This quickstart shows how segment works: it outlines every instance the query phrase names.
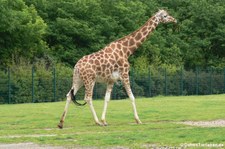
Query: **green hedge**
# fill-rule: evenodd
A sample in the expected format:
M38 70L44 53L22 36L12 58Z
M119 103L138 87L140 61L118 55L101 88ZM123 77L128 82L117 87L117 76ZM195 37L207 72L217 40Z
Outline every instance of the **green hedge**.
M48 102L65 100L66 95L72 84L72 69L59 64L47 67L44 63L39 63L35 65L26 64L9 68L0 69L0 103L18 103L41 102ZM225 70L219 69L201 69L197 68L194 70L179 70L171 72L165 69L153 70L149 70L148 73L142 73L133 69L130 73L130 77L131 87L135 96L138 97L149 97L161 95L197 95L220 94L225 93ZM128 97L122 83L120 82L115 83L112 94L112 99L123 99ZM96 99L103 99L105 94L106 88L105 84L96 83L93 98ZM84 97L84 88L81 88L76 95L77 100L82 100Z

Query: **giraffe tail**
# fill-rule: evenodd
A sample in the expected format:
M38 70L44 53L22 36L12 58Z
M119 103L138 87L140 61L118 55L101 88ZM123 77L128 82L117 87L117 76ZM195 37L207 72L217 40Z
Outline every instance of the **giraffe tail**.
M81 103L79 103L76 99L74 94L74 90L72 88L70 93L71 95L71 99L75 105L79 106L83 106L87 104L87 102Z

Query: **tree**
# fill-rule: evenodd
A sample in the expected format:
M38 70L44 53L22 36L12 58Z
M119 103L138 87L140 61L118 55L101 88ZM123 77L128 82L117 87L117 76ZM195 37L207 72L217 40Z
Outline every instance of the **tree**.
M26 6L22 0L2 0L0 3L0 46L1 50L0 51L0 65L8 65L12 62L12 58L24 57L28 59L31 59L35 57L42 56L47 47L45 42L43 39L43 35L45 34L45 30L47 26L41 17L39 17L35 9L32 5L30 7Z
M225 36L225 8L224 1L220 0L203 0L181 1L177 1L175 4L173 0L163 1L161 5L171 8L176 12L179 25L179 32L174 43L176 43L181 50L184 64L185 68L192 68L197 66L206 67L210 66L217 67L225 67L225 60L224 58L225 54L224 50Z
M55 57L60 61L66 63L70 65L74 65L74 63L84 55L99 50L102 46L103 37L99 37L100 33L99 26L96 22L101 23L104 17L101 17L103 14L100 7L99 1L93 0L84 1L62 0L52 0L46 1L40 0L39 3L35 3L35 5L38 9L38 12L47 23L48 25L48 30L46 40L48 44L51 49L51 54ZM31 5L34 3L29 1L26 4Z
M206 66L221 67L225 66L224 50L225 36L225 6L223 0L198 0L188 1L182 0L174 2L174 0L161 1L155 0L127 0L123 1L113 0L61 0L24 0L28 6L22 5L28 9L36 9L41 18L45 21L48 27L45 40L49 46L51 55L58 60L72 66L83 56L99 50L112 41L122 37L132 32L146 22L148 18L154 14L158 9L163 8L167 10L173 16L178 20L178 24L174 26L170 24L159 25L147 41L141 46L130 60L131 64L135 65L136 61L141 62L140 56L144 55L146 66L150 65L153 67L169 67L173 69L177 67L193 68L197 66L208 67ZM7 51L19 51L10 47L1 51L2 53L8 55ZM8 36L4 36L4 40L1 39L0 43L11 43L6 41ZM32 41L27 40L22 42L29 46ZM14 37L17 33L12 33ZM16 0L17 3L22 0ZM18 35L24 35L20 33ZM10 45L13 47L19 47ZM8 1L12 3L13 1Z

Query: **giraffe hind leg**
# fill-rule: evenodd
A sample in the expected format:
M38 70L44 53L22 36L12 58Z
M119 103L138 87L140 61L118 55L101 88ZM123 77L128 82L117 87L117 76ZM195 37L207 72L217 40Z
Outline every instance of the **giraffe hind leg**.
M87 80L84 80L85 92L85 99L84 99L88 104L91 111L93 117L96 124L102 126L102 124L100 123L95 110L93 104L92 98L93 94L93 90L95 83L95 81L91 79L90 78L88 82L88 78ZM89 77L91 77L90 75Z
M71 97L72 99L71 94L73 90L72 89L68 92L67 97L66 104L64 110L64 111L61 117L60 122L57 126L58 126L58 128L62 129L63 127L64 122L68 109L69 105L71 101Z
M73 76L73 83L72 87L69 91L66 96L67 97L66 104L64 110L64 111L61 117L60 122L58 125L58 126L61 130L63 127L64 122L66 115L68 111L69 105L71 101L72 100L73 100L75 95L79 89L83 86L83 81L80 79L79 74L75 68Z
M101 120L104 126L107 126L108 125L105 118L106 116L106 114L108 103L110 100L110 98L113 86L113 83L111 83L107 85L107 90L106 91L104 105L102 115Z
M60 122L58 125L58 128L62 129L63 127L64 122L66 115L68 111L69 105L72 99L72 102L75 95L82 85L78 85L80 86L73 86L67 94L66 96L67 96L66 104L64 110L64 111L61 117ZM85 105L86 103L82 104L80 105Z
M104 126L103 125L99 120L95 111L92 100L88 100L87 103L88 103L93 116L95 123L100 126Z

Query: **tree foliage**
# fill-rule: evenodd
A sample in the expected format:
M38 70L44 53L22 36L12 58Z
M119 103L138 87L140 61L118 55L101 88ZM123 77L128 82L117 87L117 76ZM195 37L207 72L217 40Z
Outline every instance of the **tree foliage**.
M43 39L43 35L45 34L45 30L47 26L42 18L38 15L36 10L33 5L27 6L23 0L2 0L0 3L0 46L1 50L0 51L0 65L6 65L11 63L13 58L24 57L28 59L31 59L35 57L41 56L47 48L46 42Z
M225 4L223 0L182 0L178 1L170 0L165 1L149 0L76 0L2 0L0 3L0 49L0 65L10 65L12 58L21 57L26 58L32 62L34 57L42 57L46 55L72 67L82 56L99 50L112 41L122 37L134 31L143 24L160 8L168 9L166 10L179 21L177 25L167 24L159 25L156 30L152 33L149 39L144 43L130 60L133 66L137 66L143 63L143 66L160 67L165 67L175 69L182 67L191 68L198 66L206 67L210 66L215 67L224 67L225 65Z

